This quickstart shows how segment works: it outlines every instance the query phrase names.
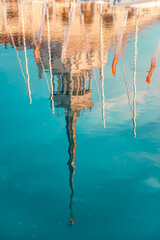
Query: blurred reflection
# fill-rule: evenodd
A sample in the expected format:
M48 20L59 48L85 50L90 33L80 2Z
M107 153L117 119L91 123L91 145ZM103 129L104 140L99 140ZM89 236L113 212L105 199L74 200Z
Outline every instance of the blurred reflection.
M101 67L101 61L103 60L103 68L107 62L107 56L110 49L115 48L115 54L113 59L112 70L114 77L116 74L116 66L120 55L123 51L126 44L128 36L135 31L136 6L121 7L118 1L118 8L111 8L107 3L101 4L87 2L82 4L73 2L53 1L31 1L23 2L22 0L14 1L5 1L0 0L1 9L0 14L1 23L0 26L0 35L1 33L0 43L6 45L6 49L9 43L18 51L21 50L25 50L25 46L34 49L34 53L35 61L41 65L39 76L41 79L43 71L43 64L45 69L48 68L49 60L51 58L53 67L60 63L65 68L70 58L71 68L73 68L73 61L76 67L82 70L88 68L88 58L91 58L94 68ZM144 25L149 25L159 20L160 7L155 7L146 9L142 5L139 9L139 28ZM103 46L103 59L100 57L102 50L102 44ZM42 55L45 61L41 61ZM152 5L156 6L154 1Z
M71 190L70 201L70 216L69 225L70 225L74 224L75 220L74 221L73 206L73 202L74 188L74 184L73 180L75 172L75 157L77 144L76 139L76 127L77 113L75 112L73 112L73 116L70 116L69 113L67 113L66 118L66 127L69 144L68 152L69 154L69 159L68 163L69 169L69 182Z
M102 113L102 117L103 127L106 128L105 115L104 71L107 60L109 51L114 49L114 54L112 64L112 75L116 77L116 68L120 57L123 65L122 66L130 109L133 122L133 127L134 137L136 137L136 76L137 54L138 28L140 32L142 26L148 25L160 20L160 6L148 8L142 4L136 2L136 5L130 4L126 7L119 1L115 1L111 4L108 3L100 4L89 2L83 3L67 1L29 1L23 2L22 0L14 1L5 1L0 0L0 17L1 21L0 26L0 44L4 45L6 49L10 43L14 47L22 75L26 85L29 97L30 103L32 103L30 80L28 61L27 48L33 49L33 57L37 66L39 79L45 78L50 97L52 111L55 112L55 108L65 108L66 127L69 144L68 152L69 156L68 167L69 165L69 182L71 190L70 201L70 218L69 222L70 226L74 223L73 204L74 187L75 159L77 143L76 140L76 121L81 111L87 108L91 109L93 107L91 84L93 78L96 84ZM131 106L131 102L128 91L128 86L124 69L123 56L124 49L129 37L129 36L135 32L133 64L134 62L133 79L133 106ZM158 47L151 60L151 67L146 80L149 83L154 70L156 66L156 61L160 51L160 42L158 42ZM95 71L99 67L101 86L101 94L98 88ZM24 51L25 65L25 70L19 55L22 50ZM47 72L49 70L49 80Z
M93 105L92 99L91 96L92 91L91 90L91 76L90 72L86 71L88 72L78 73L80 74L65 73L58 76L59 80L58 81L57 91L58 92L54 91L53 99L56 107L58 108L60 107L65 108L65 113L66 125L67 135L69 143L68 154L69 152L69 159L68 163L69 169L69 182L71 190L70 201L70 219L69 223L71 226L74 222L73 208L74 183L73 180L75 172L75 157L77 144L76 139L76 124L77 116L79 116L82 109L90 108L91 109ZM87 80L88 82L88 89L86 86Z

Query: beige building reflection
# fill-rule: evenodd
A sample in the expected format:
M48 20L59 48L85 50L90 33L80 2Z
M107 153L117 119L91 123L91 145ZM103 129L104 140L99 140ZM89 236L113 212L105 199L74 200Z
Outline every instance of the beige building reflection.
M72 68L77 67L80 69L88 69L88 50L90 51L93 65L96 68L100 67L101 63L100 59L101 43L101 32L100 19L102 13L103 33L103 46L104 58L103 60L104 66L107 62L107 57L109 50L114 48L116 58L127 42L128 35L134 32L136 13L135 9L128 7L111 8L106 4L103 5L101 14L101 4L85 3L80 4L72 1L28 1L16 0L8 1L0 0L1 5L0 12L0 17L1 21L0 28L0 43L7 45L8 43L12 43L10 32L13 35L15 44L20 51L24 48L23 43L24 32L25 34L26 45L37 50L41 49L42 44L48 43L48 23L50 27L50 32L49 32L51 44L58 44L53 55L57 54L57 57L54 62L54 67L61 60L65 63L66 58L77 63L72 65ZM139 27L155 23L160 17L160 7L156 7L148 9L140 8L139 11ZM34 57L38 62L38 54ZM47 22L47 9L48 13L49 22ZM46 58L48 57L48 53L46 50ZM44 64L48 63L47 58ZM24 24L25 32L23 29L23 23Z

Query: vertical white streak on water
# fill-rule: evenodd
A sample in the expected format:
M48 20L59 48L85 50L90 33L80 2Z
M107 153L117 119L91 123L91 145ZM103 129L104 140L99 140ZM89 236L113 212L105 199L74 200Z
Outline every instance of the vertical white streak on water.
M133 83L133 126L134 136L136 139L136 70L137 54L137 47L138 31L138 9L136 9L136 19L135 34L135 42L134 49L135 47L134 62L134 68Z
M10 34L11 40L14 48L16 52L17 57L21 71L23 77L25 81L26 86L27 84L27 80L26 80L24 72L22 67L20 58L18 52L18 51L14 42L14 40L11 29L8 23L6 15L6 11L1 1L2 0L0 0L1 8L4 15L5 22Z
M103 127L106 128L105 121L105 102L104 87L104 75L103 60L103 30L102 15L102 5L101 3L100 12L100 33L101 49L101 71L100 69L101 76L102 92L102 115L103 123Z
M47 6L47 25L48 41L48 48L49 60L50 76L51 92L51 100L52 110L54 114L54 104L53 95L54 91L53 80L52 65L51 58L51 54L50 39L50 31L49 18L48 3Z
M24 50L25 56L26 67L27 81L28 92L30 101L30 105L32 102L31 94L30 83L30 77L28 69L28 64L27 53L26 46L25 31L24 17L23 14L23 8L22 4L23 4L21 0L19 0L20 4L21 14L22 27L23 37Z

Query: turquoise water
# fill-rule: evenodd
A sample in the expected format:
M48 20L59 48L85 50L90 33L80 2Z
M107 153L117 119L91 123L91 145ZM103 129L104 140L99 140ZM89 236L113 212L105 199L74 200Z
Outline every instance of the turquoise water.
M125 240L129 239L160 240L160 139L160 83L159 79L160 73L160 64L158 56L150 84L145 81L150 67L151 60L155 53L158 45L160 33L160 21L151 21L137 28L138 36L136 41L136 30L127 35L125 42L121 48L122 55L120 55L117 65L116 76L112 76L112 64L115 46L114 40L110 47L102 53L109 58L104 64L104 82L100 75L100 66L92 69L92 107L87 107L88 99L79 108L74 101L74 111L71 106L66 107L66 101L60 106L55 99L53 112L44 72L39 79L39 63L35 62L33 41L29 35L27 39L27 56L32 104L30 104L27 87L23 78L15 50L10 40L6 48L3 42L3 32L0 33L1 42L0 47L0 189L1 196L0 201L1 210L0 219L0 239L4 240L53 239L76 239ZM61 51L61 46L51 41L51 49L55 49L51 59L53 64L56 52ZM18 51L26 78L24 47ZM40 52L42 57L44 52L48 55L47 43L42 41ZM58 76L64 75L53 70L55 88L58 87ZM45 62L45 72L49 82L50 76L50 70ZM125 85L123 62L128 85ZM135 55L135 49L137 45L137 59ZM99 59L102 52L102 47L99 51ZM103 40L108 37L104 33ZM103 81L104 88L100 87ZM101 100L99 103L98 92ZM73 70L72 65L69 71ZM128 101L127 92L130 100ZM139 23L141 19L139 15Z

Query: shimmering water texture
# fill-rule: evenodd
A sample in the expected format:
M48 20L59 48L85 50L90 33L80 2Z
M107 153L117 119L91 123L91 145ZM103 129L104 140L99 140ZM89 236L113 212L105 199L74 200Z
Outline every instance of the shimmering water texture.
M40 1L30 1L0 0L0 209L0 240L28 240L32 239L47 240L151 240L160 240L160 94L160 6L159 2L148 1L144 2L127 0L104 2Z

